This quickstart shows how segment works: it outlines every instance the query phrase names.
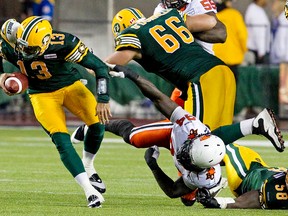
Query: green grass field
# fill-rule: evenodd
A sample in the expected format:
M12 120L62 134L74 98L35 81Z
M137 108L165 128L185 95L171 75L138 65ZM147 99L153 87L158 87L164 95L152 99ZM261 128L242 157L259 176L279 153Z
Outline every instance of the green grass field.
M107 133L95 162L95 167L106 185L105 201L102 208L96 209L89 209L82 190L61 163L57 151L47 135L39 128L10 128L0 127L0 216L13 215L46 216L51 215L55 216L67 215L72 216L77 215L82 216L91 215L120 216L135 215L139 216L146 215L152 216L195 215L219 215L223 216L240 215L275 215L279 216L288 215L288 211L280 210L236 210L204 209L198 202L192 207L186 207L177 199L170 199L161 191L144 161L144 149L137 149L125 144L120 138ZM259 152L267 163L272 166L282 166L287 167L288 161L287 152L279 153L272 147L254 147L250 147ZM174 180L178 177L169 152L161 149L159 164ZM231 196L229 189L223 189L220 196ZM82 143L75 146L79 154L82 154ZM258 140L254 135L243 141ZM258 143L265 143L262 138ZM287 135L284 140L288 140Z

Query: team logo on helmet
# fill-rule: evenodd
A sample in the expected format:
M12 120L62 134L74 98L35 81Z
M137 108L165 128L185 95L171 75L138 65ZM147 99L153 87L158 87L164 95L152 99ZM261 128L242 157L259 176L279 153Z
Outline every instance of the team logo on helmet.
M48 34L43 38L42 43L44 46L48 44L50 40L50 34Z
M120 33L120 27L119 23L115 23L114 28L113 26L113 30L114 34L116 34Z

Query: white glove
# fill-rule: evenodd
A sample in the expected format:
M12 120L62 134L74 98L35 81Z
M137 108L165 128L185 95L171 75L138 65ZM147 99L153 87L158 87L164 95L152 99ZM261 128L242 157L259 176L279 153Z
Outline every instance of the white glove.
M125 78L125 76L124 72L120 72L110 71L109 74L112 78L113 77Z
M112 71L109 72L110 76L113 77L125 78L125 76L124 72L120 71L120 72L113 71L116 66L115 64L110 64L106 62L105 63Z

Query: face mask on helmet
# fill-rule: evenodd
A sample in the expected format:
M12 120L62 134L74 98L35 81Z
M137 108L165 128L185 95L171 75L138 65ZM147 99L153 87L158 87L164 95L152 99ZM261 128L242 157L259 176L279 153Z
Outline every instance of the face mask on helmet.
M174 8L181 9L185 4L190 3L194 0L161 0L162 4L167 8Z
M128 8L123 9L117 13L114 17L112 21L112 31L115 39L116 36L125 29L133 24L138 20L143 19L145 18L141 11L135 8L130 7Z
M211 167L220 163L224 157L226 152L226 148L224 142L218 137L214 135L208 134L210 135L203 135L194 139L190 139L186 140L176 156L179 163L181 163L184 168L191 171L200 171L206 168Z
M42 55L49 46L52 34L52 29L51 25L49 21L37 16L33 16L26 19L22 22L20 27L18 28L17 35L17 47L18 51L22 54L23 58L28 60L38 56Z

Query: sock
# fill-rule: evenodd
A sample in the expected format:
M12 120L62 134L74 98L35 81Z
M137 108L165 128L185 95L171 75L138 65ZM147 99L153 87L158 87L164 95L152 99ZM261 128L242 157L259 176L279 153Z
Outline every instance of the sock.
M130 144L130 140L129 138L131 131L135 126L130 121L126 120L112 120L107 124L105 126L105 130L111 132L116 135L121 136L126 143Z
M226 145L227 145L234 142L235 141L243 137L243 134L240 128L240 123L235 123L231 125L222 126L212 131L212 135L213 134L221 138Z
M79 174L74 178L79 185L83 188L86 198L88 199L88 197L94 194L95 194L95 190L93 186L91 185L88 177L86 172L84 172Z
M87 133L84 139L84 150L93 154L95 154L97 153L99 149L104 136L105 130L105 126L99 123L95 123L95 124L89 126Z
M242 133L244 136L249 135L253 134L252 133L252 126L254 119L255 118L251 118L251 119L244 120L240 122L240 129Z
M83 157L82 159L84 167L87 173L88 177L90 177L95 173L97 173L94 167L94 160L96 155L88 152L84 150L83 151Z
M70 135L66 133L62 133L58 132L51 135L52 140L54 144L55 144L60 155L60 157L63 163L72 175L74 177L78 175L80 173L85 172L85 170L81 159L76 151L73 146L70 140Z

